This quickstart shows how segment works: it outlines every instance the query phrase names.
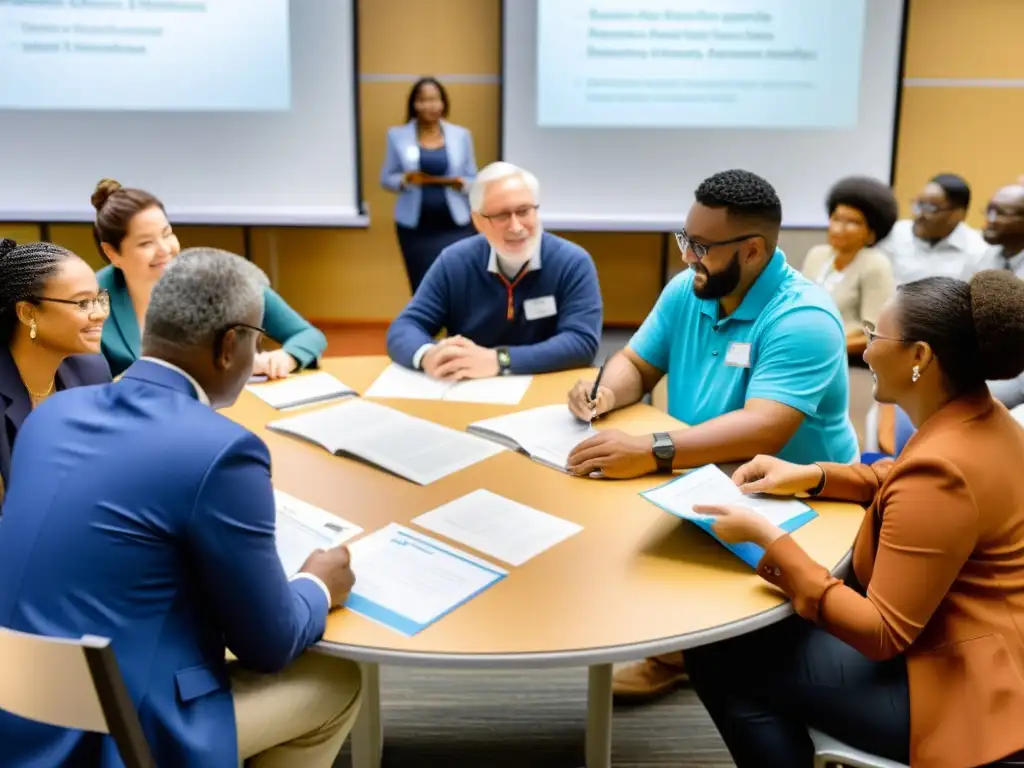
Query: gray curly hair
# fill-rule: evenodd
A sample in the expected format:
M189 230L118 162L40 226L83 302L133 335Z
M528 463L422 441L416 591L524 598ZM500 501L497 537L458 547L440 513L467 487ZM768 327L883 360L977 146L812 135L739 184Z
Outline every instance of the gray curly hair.
M179 346L195 346L210 343L218 333L264 310L264 288L269 284L266 275L257 267L240 256L216 248L198 247L184 250L169 265L153 290L145 321L145 337Z

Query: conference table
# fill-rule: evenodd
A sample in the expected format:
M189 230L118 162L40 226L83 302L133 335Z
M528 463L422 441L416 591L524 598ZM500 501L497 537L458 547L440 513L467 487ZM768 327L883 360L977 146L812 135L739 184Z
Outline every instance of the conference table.
M700 528L663 512L637 494L665 482L663 475L627 480L581 478L561 473L510 449L424 487L361 462L336 456L312 444L267 430L266 423L292 414L277 411L247 391L225 414L263 437L271 451L274 486L361 526L368 534L393 522L408 526L413 518L480 487L582 526L582 531L508 572L509 576L411 638L347 610L332 612L318 651L358 661L363 668L363 708L352 735L353 768L380 768L383 744L380 708L379 664L461 669L589 668L585 753L587 768L608 768L611 764L612 664L715 642L769 625L792 614L788 600ZM594 376L590 370L537 375L518 406L419 400L378 400L385 405L462 431L476 420L563 401L578 378ZM864 510L856 505L813 501L819 516L792 535L813 558L835 571L845 565ZM637 404L602 417L594 426L641 434L681 428L682 424L649 405ZM365 391L390 362L382 356L325 359L320 366L360 393Z

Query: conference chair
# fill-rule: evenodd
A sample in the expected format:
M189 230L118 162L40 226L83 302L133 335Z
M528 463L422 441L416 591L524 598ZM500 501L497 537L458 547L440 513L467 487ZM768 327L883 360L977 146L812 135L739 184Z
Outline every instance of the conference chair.
M126 768L157 768L130 698L108 639L86 636L79 640L42 637L0 627L0 709L23 718L64 728L108 734L113 738Z
M826 768L836 765L846 768L909 768L906 765L887 759L871 755L851 747L828 735L809 728L809 733L815 748L814 768Z

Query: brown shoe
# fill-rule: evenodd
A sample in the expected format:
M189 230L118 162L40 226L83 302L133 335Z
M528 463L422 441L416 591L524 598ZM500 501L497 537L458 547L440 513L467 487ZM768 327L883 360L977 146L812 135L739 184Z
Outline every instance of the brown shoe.
M682 652L674 652L635 663L616 673L613 682L613 693L615 700L621 703L643 703L659 698L688 682L688 676L685 670Z

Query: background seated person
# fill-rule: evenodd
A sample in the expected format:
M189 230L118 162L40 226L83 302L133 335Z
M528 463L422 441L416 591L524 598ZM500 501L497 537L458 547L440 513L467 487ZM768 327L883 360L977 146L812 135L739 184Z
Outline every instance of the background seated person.
M873 246L889 234L898 217L898 205L890 188L882 182L866 177L851 177L842 180L833 187L827 198L827 208L829 215L828 244L816 246L808 252L801 272L831 294L841 314L846 332L848 354L859 358L865 349L864 322L876 323L882 306L893 294L896 288L888 255Z
M633 477L657 471L748 459L759 453L777 454L798 461L828 460L849 463L859 455L856 435L848 417L848 377L843 325L830 297L788 265L777 245L783 207L770 183L747 171L733 170L714 175L699 186L683 230L676 235L688 268L672 280L625 350L607 362L596 400L591 403L592 381L579 382L569 394L570 409L586 420L637 402L668 373L668 413L691 427L660 435L629 435L610 429L580 444L569 457L569 470L583 476L598 470L608 477ZM624 669L615 678L615 693L621 698L644 699L668 692L685 678L680 653L674 653Z
M943 276L906 284L882 313L864 356L876 376L875 399L898 404L920 430L893 462L872 466L798 465L760 456L734 476L742 491L786 495L802 492L869 505L853 548L853 572L862 589L848 587L811 559L789 535L741 505L699 509L716 517L715 532L728 542L753 542L766 550L757 572L789 596L798 615L763 630L686 652L693 684L740 768L788 768L813 764L813 748L806 728L812 727L870 753L913 766L949 767L1022 765L1024 753L1024 475L1015 470L1024 464L1024 433L1009 413L991 399L984 380L1017 376L1024 370L1024 285L1005 272L986 271L966 282Z
M161 765L177 768L235 768L253 755L257 766L330 768L360 708L359 668L350 661L303 653L322 636L330 607L343 604L354 581L345 547L312 553L297 576L287 580L275 547L275 510L268 449L259 437L211 410L232 405L250 376L261 333L258 324L264 314L265 276L243 258L207 248L183 252L151 292L142 357L115 383L63 391L39 407L20 432L0 535L0 626L52 637L109 637L149 744ZM4 765L43 768L59 765L120 765L110 738L31 722L0 711L0 741ZM226 648L239 660L227 665Z
M979 271L987 269L1000 269L1008 271L1020 278L1024 278L1024 185L1011 185L1002 188L995 193L986 209L986 224L982 234L989 247L978 261L967 267L961 277L966 280Z
M105 179L100 181L91 199L96 211L94 234L102 257L111 264L98 272L98 280L111 296L111 313L104 327L102 350L115 376L119 375L138 358L147 310L154 285L180 250L180 245L167 218L162 202L150 193L138 189L124 188L116 181ZM281 344L281 349L258 353L253 372L273 379L281 378L298 369L316 366L327 347L326 336L297 313L268 285L265 290L265 314L260 323L271 339Z
M408 304L388 329L387 346L391 360L408 367L422 370L434 378L452 380L489 377L504 374L535 374L591 365L597 351L602 327L602 302L596 269L590 255L580 246L543 231L538 211L539 183L534 175L509 163L496 162L479 171L469 195L473 221L481 235L459 241L443 251ZM435 337L444 328L448 338L435 343Z
M962 177L951 174L942 174L930 179L913 203L913 219L898 220L888 236L877 245L890 256L894 279L897 285L932 276L960 277L967 266L975 263L988 246L979 232L965 223L971 200L971 189Z
M101 330L109 305L106 295L100 292L95 276L86 262L62 247L48 243L35 243L18 246L13 240L1 239L0 244L0 504L10 483L12 449L22 424L33 409L56 392L78 386L110 382L111 376L108 365L99 353Z

